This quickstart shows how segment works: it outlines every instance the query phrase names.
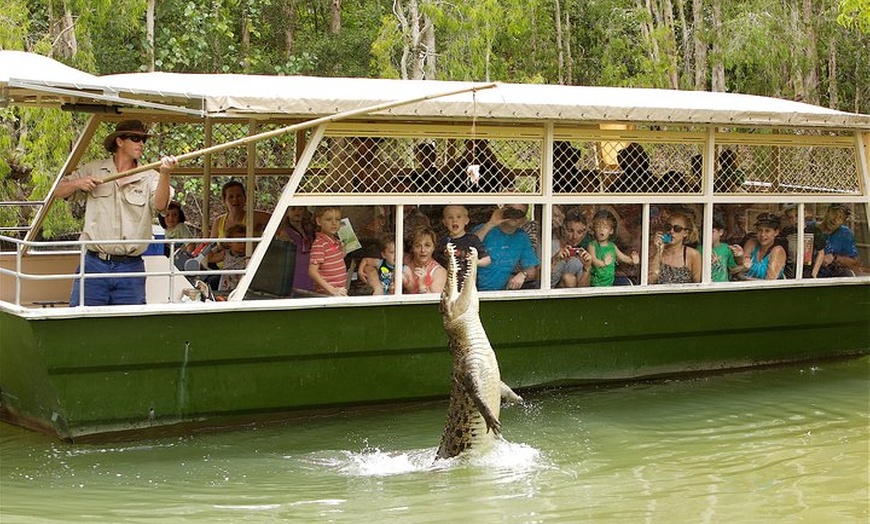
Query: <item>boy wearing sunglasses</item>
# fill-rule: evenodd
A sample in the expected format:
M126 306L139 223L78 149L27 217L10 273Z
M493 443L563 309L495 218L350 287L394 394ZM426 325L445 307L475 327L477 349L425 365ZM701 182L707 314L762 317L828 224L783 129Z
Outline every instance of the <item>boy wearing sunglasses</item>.
M59 198L73 197L86 199L85 217L80 241L100 241L86 246L85 273L142 273L142 276L117 278L94 278L85 280L84 305L145 304L145 289L144 262L141 256L147 248L152 236L152 223L155 216L166 212L173 193L169 182L171 170L177 166L176 158L169 156L162 157L160 171L150 170L105 183L104 178L138 167L147 138L151 136L140 120L127 120L118 123L114 131L105 138L103 144L112 157L83 165L71 174L65 176L58 185L55 194ZM75 279L70 299L70 307L80 305L80 281ZM114 242L119 239L142 241L134 244L122 244Z

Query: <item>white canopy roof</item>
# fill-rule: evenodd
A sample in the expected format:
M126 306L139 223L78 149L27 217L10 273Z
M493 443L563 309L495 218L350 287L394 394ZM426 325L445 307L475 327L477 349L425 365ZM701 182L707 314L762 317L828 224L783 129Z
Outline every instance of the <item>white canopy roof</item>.
M121 97L125 103L137 100L203 110L212 115L254 114L309 117L322 116L398 100L415 98L473 86L473 83L407 80L216 74L144 73L95 76L68 67L44 56L12 51L0 51L0 84L5 102L15 104L53 101L57 104L86 101L107 104ZM513 120L550 120L558 122L631 122L822 127L870 129L870 116L843 112L803 103L753 95L652 89L509 84L499 84L496 88L476 92L476 109L471 93L436 98L394 108L377 114L404 117L440 119L467 118L473 114L482 119Z
M0 51L0 86L5 87L17 78L26 79L35 84L69 87L96 87L102 84L99 77L86 73L65 65L46 56L18 51L5 51Z

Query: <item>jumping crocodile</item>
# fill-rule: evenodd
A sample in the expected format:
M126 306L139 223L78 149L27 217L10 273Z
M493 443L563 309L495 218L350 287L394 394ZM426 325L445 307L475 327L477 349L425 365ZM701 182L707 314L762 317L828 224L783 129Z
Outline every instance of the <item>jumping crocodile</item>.
M521 398L501 381L497 359L480 320L478 293L476 286L478 255L475 249L471 248L466 261L466 269L460 292L458 278L459 266L453 245L448 243L448 274L446 284L441 296L440 308L453 359L452 387L445 427L437 454L438 459L454 457L470 449L485 449L492 445L500 430L499 416L501 398L514 402L522 402Z

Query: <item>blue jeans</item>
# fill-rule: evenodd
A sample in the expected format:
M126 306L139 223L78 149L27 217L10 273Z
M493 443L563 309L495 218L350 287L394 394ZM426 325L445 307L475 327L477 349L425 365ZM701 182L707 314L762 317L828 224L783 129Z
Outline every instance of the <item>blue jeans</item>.
M140 277L106 278L86 278L84 304L88 306L103 305L146 304L145 287L145 278L144 274ZM141 257L124 261L104 261L94 255L88 254L85 257L85 273L113 273L144 272L144 262ZM70 298L70 307L79 306L80 280L75 278Z

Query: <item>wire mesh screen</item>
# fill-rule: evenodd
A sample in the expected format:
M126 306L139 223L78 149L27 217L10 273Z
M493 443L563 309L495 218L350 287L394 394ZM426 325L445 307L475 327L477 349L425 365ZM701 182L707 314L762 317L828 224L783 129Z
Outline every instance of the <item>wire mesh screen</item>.
M257 156L257 168L272 168L284 170L291 172L295 166L296 162L296 157L297 137L296 133L291 132L287 133L283 133L277 136L257 141L256 146ZM255 130L256 133L262 133L272 131L289 125L289 123L283 122L281 123L272 123L259 125Z
M157 123L150 128L153 134L146 147L146 152L155 158L165 154L180 155L206 147L205 140L205 126L200 123L191 124L177 123ZM256 141L256 169L279 169L291 171L296 166L296 133L284 133L277 136ZM285 122L259 124L253 127L247 122L213 122L211 145L218 145L247 137L251 134L267 132L289 125ZM247 169L247 145L241 145L211 154L211 166L216 169L226 168ZM184 167L203 167L205 155L185 160ZM107 135L114 127L114 123L103 124L102 128Z
M178 155L196 150L204 147L203 142L202 126L198 124L156 123L152 125L146 123L146 128L151 135L147 138L143 147L142 163L150 163L158 160L164 155ZM105 149L104 140L115 131L118 121L105 121L100 123L79 164L110 157L112 154ZM200 158L185 162L185 166L202 166L202 160Z
M607 140L603 141L558 141L554 142L553 161L554 193L700 193L702 177L702 145L693 143L644 143Z
M199 177L179 178L174 182L176 194L194 224L207 230L212 219L225 210L221 198L221 189L225 183L235 179L247 187L246 176L248 172L248 145L244 144L211 154L210 163L212 176L209 193L212 218L204 221L201 216L202 204L197 197L202 192L202 181ZM253 142L256 152L255 159L254 200L256 209L264 210L273 208L291 174L296 162L296 133L285 133L277 136ZM146 146L146 155L156 158L163 154L178 155L206 147L206 127L202 124L156 123L151 130L154 136L150 138ZM214 121L211 128L211 145L217 145L244 138L252 134L265 132L286 126L287 122L257 123L253 128L249 121ZM204 169L206 156L199 156L185 161L184 168ZM115 124L107 124L107 129Z
M221 144L246 137L249 133L249 127L248 123L242 122L217 122L212 125L212 144ZM247 147L241 146L227 149L211 154L211 164L213 169L228 168L238 168L242 169L246 168L247 162Z
M300 193L408 193L431 194L470 193L538 193L541 189L542 139L495 136L421 138L420 137L354 136L328 136L318 146L312 163L300 186ZM745 131L720 134L714 161L714 193L775 193L860 194L861 188L855 149L846 135L777 131L774 145L765 140L773 131ZM654 130L644 131L650 138L637 140L639 130L625 135L610 133L554 142L553 155L554 192L558 194L619 193L700 193L702 188L703 144L690 136L684 141L653 136ZM270 195L279 192L296 166L297 134L288 133L255 142L257 174L275 178L265 183L256 182L258 194ZM149 162L165 154L182 154L205 147L205 125L158 122L153 124L143 159ZM212 145L224 143L281 127L288 122L257 123L252 129L250 121L215 121L212 125ZM246 175L249 147L241 146L210 154L212 173L216 178ZM85 161L106 156L100 140L93 141L84 157ZM96 136L106 136L114 130L115 121L101 123ZM185 168L204 168L204 156L185 161Z
M202 124L157 123L151 127L152 138L151 136L146 145L146 153L151 161L155 161L163 155L179 155L205 148L203 128ZM184 162L184 167L202 168L205 160L200 156Z
M714 187L715 191L721 193L746 192L773 193L839 193L858 194L860 189L855 152L853 147L787 145L783 146L767 145L730 145L717 147L717 165Z
M388 137L368 136L336 137L332 136L324 139L318 146L311 164L300 185L300 193L465 193L533 192L539 190L541 165L541 141L509 139L465 139Z

